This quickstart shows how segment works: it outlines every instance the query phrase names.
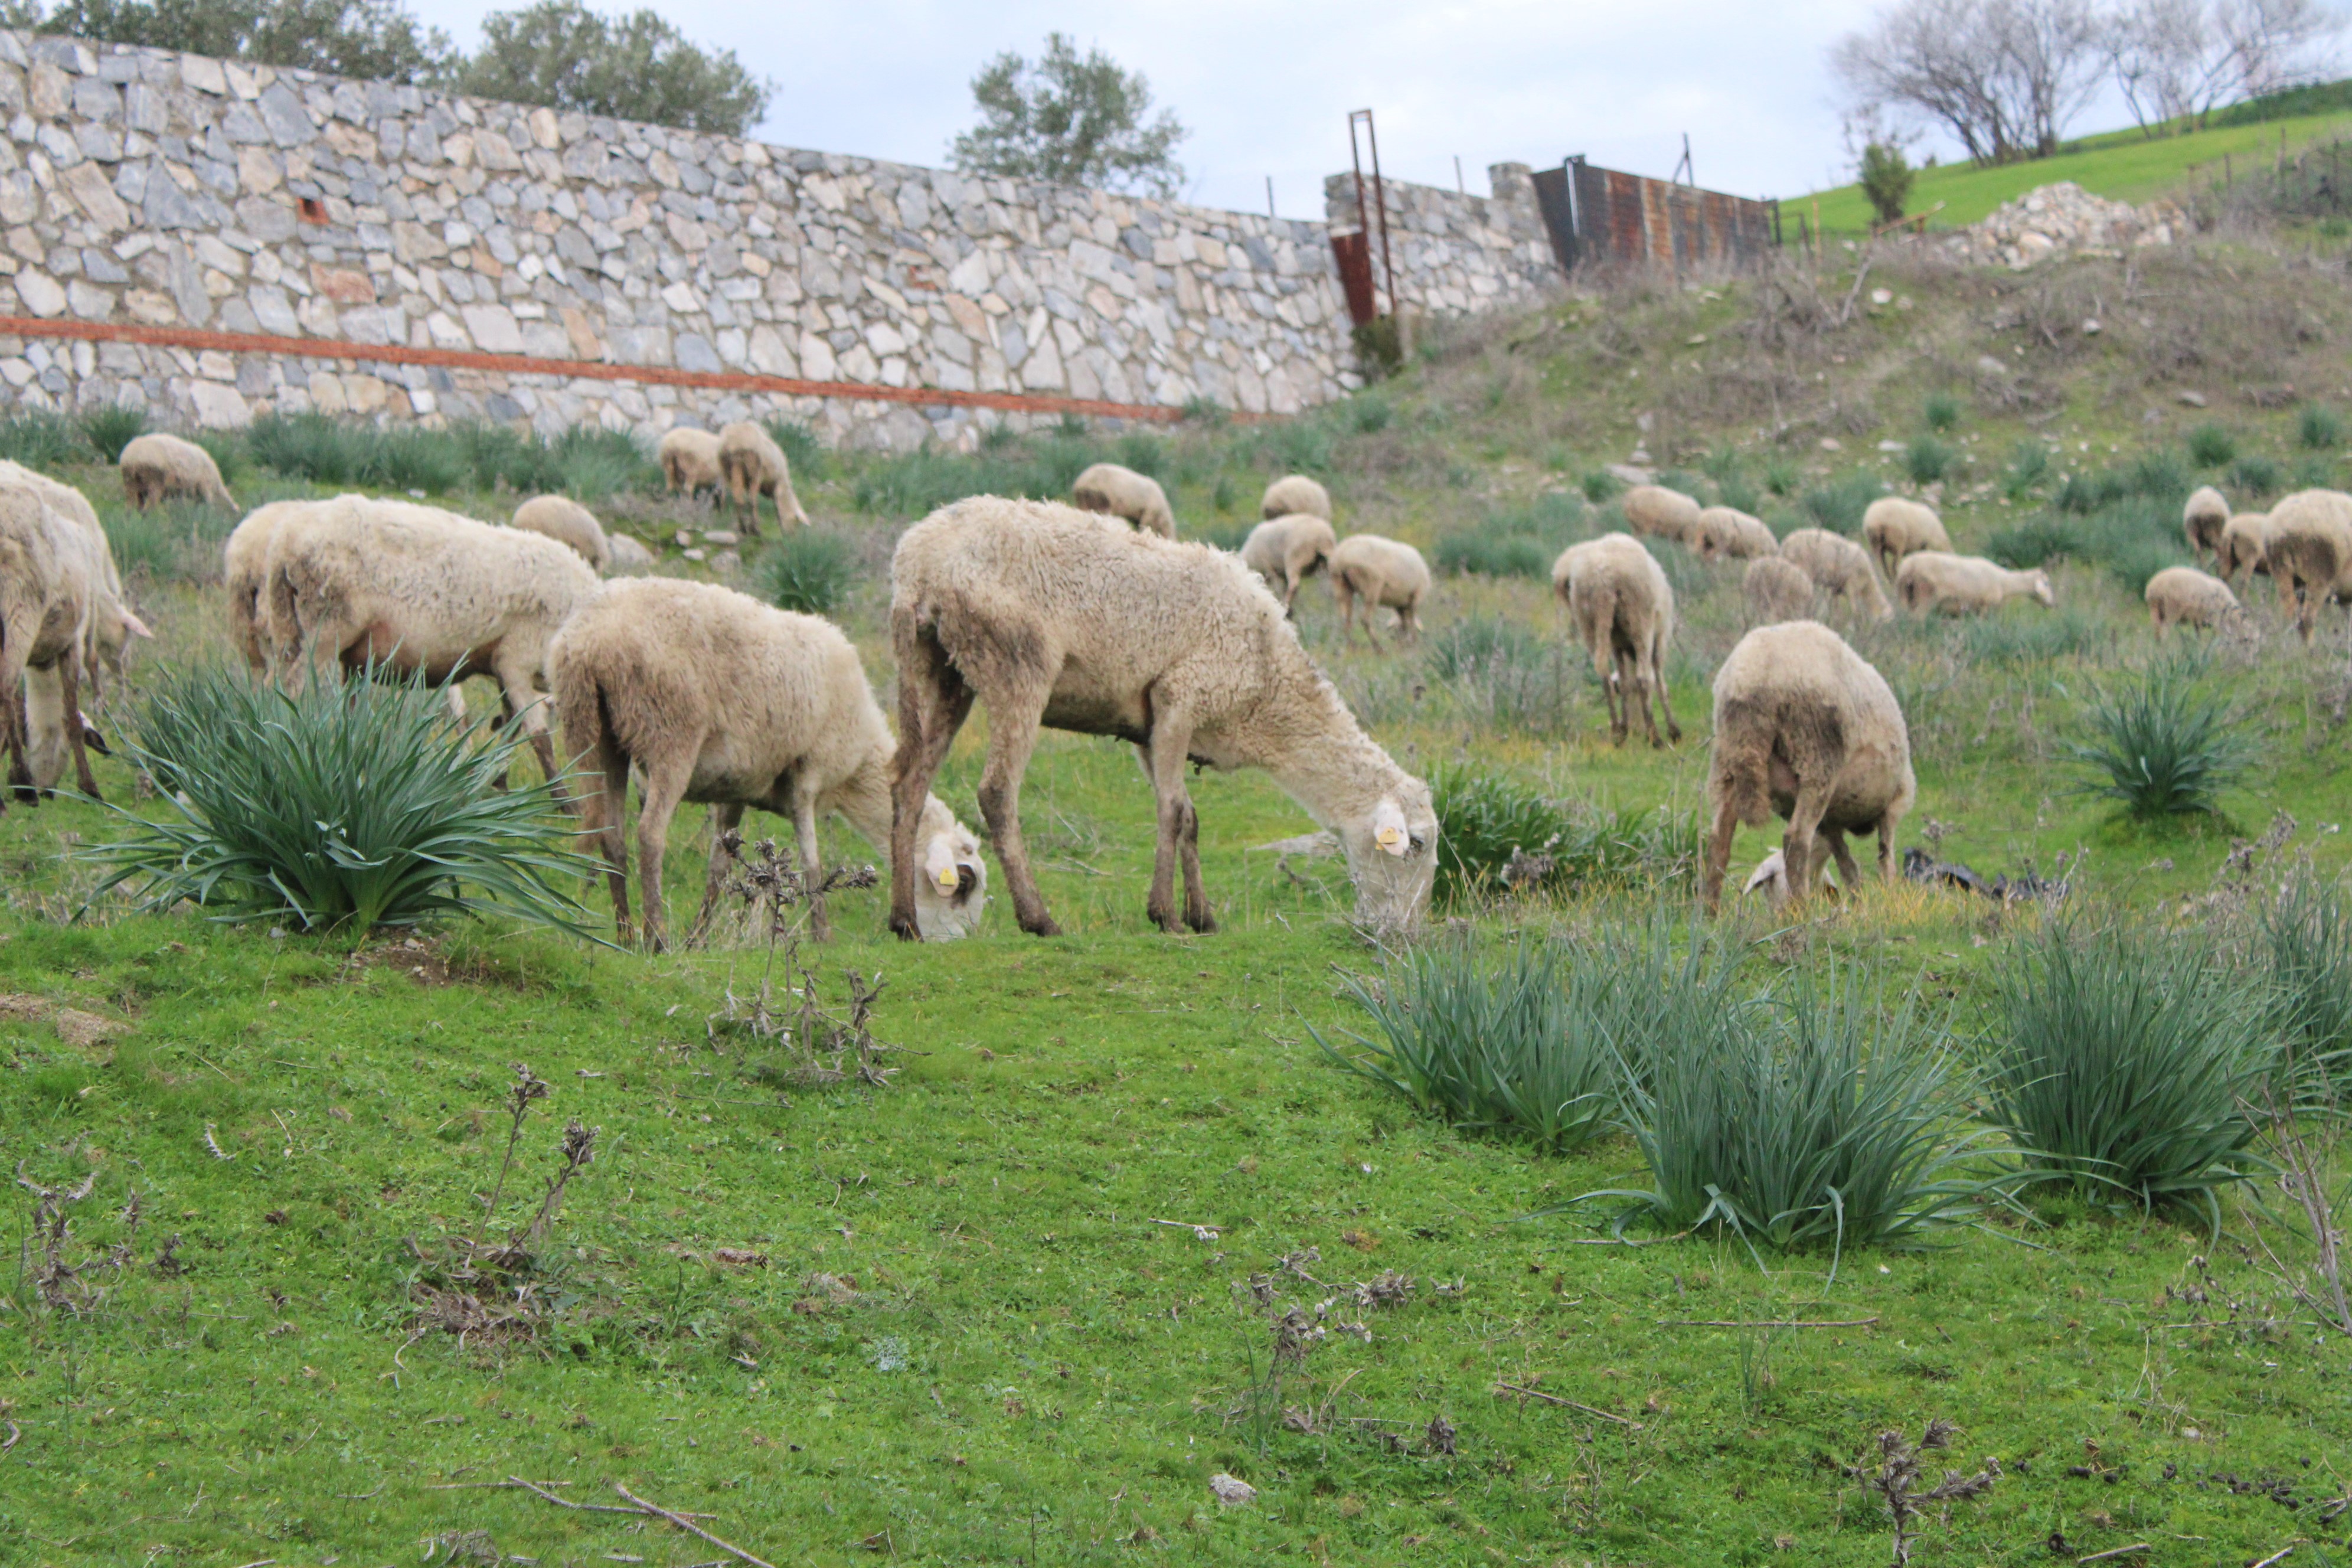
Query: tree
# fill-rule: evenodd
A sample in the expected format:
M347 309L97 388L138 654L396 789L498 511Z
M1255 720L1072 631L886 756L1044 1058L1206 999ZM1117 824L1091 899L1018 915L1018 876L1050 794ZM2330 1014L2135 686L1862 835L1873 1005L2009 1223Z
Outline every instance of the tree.
M2053 153L2067 124L2095 91L2105 62L2098 23L2085 0L1896 0L1868 30L1846 35L1832 48L1831 68L1859 109L1885 109L1941 123L1979 163L2001 163Z
M525 9L487 16L482 47L455 75L459 89L479 96L733 136L742 136L764 115L773 87L748 72L731 50L708 50L694 45L650 8L609 21L572 0L544 0Z
M2320 46L2342 28L2345 21L2313 0L2129 0L2107 20L2105 43L2115 78L2138 123L2147 131L2166 121L2186 120L2200 125L2214 109L2316 79L2328 65Z
M1865 145L1859 163L1859 182L1881 225L1893 225L1905 216L1906 205L1916 175L1899 146L1874 141Z
M1080 58L1067 35L1049 33L1045 53L1034 65L1010 50L995 58L971 83L982 121L953 140L951 153L955 166L967 172L1068 184L1144 189L1169 199L1181 191L1185 174L1172 150L1189 132L1167 109L1147 123L1153 100L1145 76L1125 70L1099 48Z
M8 25L100 41L160 47L358 78L411 83L443 78L457 58L445 32L423 28L398 0L70 0L46 14L38 0L10 0L0 18Z

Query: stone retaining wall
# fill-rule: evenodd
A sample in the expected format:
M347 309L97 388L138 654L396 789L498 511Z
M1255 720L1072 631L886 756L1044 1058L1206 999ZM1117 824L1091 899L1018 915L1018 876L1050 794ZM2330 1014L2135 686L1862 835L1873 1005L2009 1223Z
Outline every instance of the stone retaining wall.
M1564 286L1538 208L1528 164L1504 162L1488 167L1492 196L1477 197L1391 179L1384 182L1390 258L1396 272L1396 289L1408 314L1456 315L1530 301L1559 292ZM1333 229L1363 228L1353 172L1326 178L1326 214ZM1388 302L1376 207L1370 239L1373 279L1383 309ZM1364 182L1365 204L1372 205L1373 187L1369 175Z

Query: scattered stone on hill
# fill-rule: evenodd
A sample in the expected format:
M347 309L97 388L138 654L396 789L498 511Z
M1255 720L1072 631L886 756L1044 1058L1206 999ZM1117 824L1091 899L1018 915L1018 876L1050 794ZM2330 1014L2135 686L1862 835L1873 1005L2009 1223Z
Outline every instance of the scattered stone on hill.
M1254 1501L1257 1494L1256 1489L1248 1483L1221 1470L1210 1478L1209 1486L1221 1506L1229 1508L1247 1505Z
M2072 255L2119 255L2127 249L2169 244L2189 231L2186 214L2171 201L2158 201L2140 207L2096 196L2068 181L2037 188L2003 205L1980 223L1960 232L1949 243L1958 260L1978 265L2002 265L2020 271L2044 260Z
M30 1022L47 1021L66 1045L80 1050L91 1050L108 1044L132 1028L127 1023L67 1006L31 994L0 994L0 1019L14 1019Z
M1652 483L1655 476L1652 469L1631 463L1613 463L1605 466L1603 471L1610 477L1622 483L1633 485Z
M2208 398L2202 392L2191 389L2182 389L2176 394L2176 400L2185 405L2196 408L2203 408L2208 406Z

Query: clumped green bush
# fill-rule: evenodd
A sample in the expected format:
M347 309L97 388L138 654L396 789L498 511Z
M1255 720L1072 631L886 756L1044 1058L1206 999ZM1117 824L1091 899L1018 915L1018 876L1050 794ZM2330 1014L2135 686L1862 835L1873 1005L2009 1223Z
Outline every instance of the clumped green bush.
M2190 458L2200 468L2220 468L2231 462L2238 455L2238 439L2234 433L2223 426L2207 423L2189 431L2187 443Z
M1345 401L1340 406L1341 416L1353 433L1362 435L1375 434L1389 427L1395 417L1394 403L1383 390L1375 388L1361 392Z
M2025 439L2015 445L2003 476L2003 493L2013 503L2020 501L2048 476L2050 463L2048 448L2039 441Z
M1702 830L1696 814L1662 806L1645 811L1570 806L1499 771L1453 763L1433 770L1431 780L1441 833L1435 898L1443 904L1460 906L1506 890L1507 868L1514 877L1507 890L1559 893L1590 889L1653 886L1690 878L1698 860Z
M1964 456L1957 447L1933 435L1924 434L1911 440L1905 453L1906 469L1914 482L1924 485L1942 480L1954 472Z
M525 737L519 723L494 734L486 717L460 730L450 724L440 691L419 681L318 679L297 699L214 666L163 675L123 746L158 784L165 813L152 821L118 811L130 833L92 854L109 870L97 891L129 889L143 910L168 910L186 900L215 921L289 922L309 931L356 934L462 915L501 917L588 935L569 887L602 864L561 847L570 825L549 784L498 787Z
M1850 536L1859 533L1863 518L1871 503L1887 492L1885 484L1874 475L1858 468L1804 492L1799 506L1814 524L1834 532Z
M2042 515L2028 518L1992 532L1986 539L1982 550L1987 557L2011 569L2026 569L2042 566L2054 559L2077 554L2081 546L2080 531L2061 515Z
M2341 881L2323 877L2307 859L2294 868L2260 908L2256 953L2269 985L2268 1033L2281 1047L2289 1080L2284 1087L2288 1096L2339 1101L2352 1089L2352 904Z
M2066 751L2089 774L2080 792L2117 802L2133 818L2150 821L2215 809L2221 793L2252 764L2253 751L2236 704L2227 692L2205 686L2203 662L2191 655L2176 655L2095 688L2082 717L2087 739L2065 742Z
M121 574L159 581L216 582L222 570L221 551L227 536L240 520L240 514L194 500L176 498L145 512L109 506L100 515L112 554Z
M1950 393L1936 393L1927 397L1923 407L1923 422L1931 430L1939 433L1948 433L1956 427L1961 417L1962 406L1958 398Z
M1991 616L1970 617L1960 627L1960 644L1970 662L2025 662L2063 658L2105 647L2113 639L2112 628L2105 619L2071 605L2031 616Z
M79 426L89 445L106 464L117 463L124 447L148 428L147 410L142 405L120 403L87 409L79 416Z
M769 419L763 426L782 452L796 480L812 480L824 478L832 469L832 456L807 422L798 420ZM1001 441L1012 439L1014 433L999 425L983 433L983 443L992 437Z
M1080 423L1075 434L1064 428L1041 436L1021 437L992 450L967 456L931 446L869 459L859 467L852 490L857 510L872 515L914 519L971 495L990 494L1065 501L1077 476L1092 464L1110 458L1111 448L1088 437Z
M0 458L30 468L46 470L86 460L90 447L81 430L67 416L36 408L0 417Z
M756 580L770 601L783 609L814 615L831 615L845 598L856 577L857 562L855 542L841 533L815 527L786 530L779 542L759 560Z
M1626 488L1613 475L1597 468L1586 474L1580 482L1580 489L1586 499L1594 505L1601 505L1613 499Z
M1435 566L1447 573L1547 579L1560 551L1590 533L1589 515L1583 504L1570 496L1549 494L1528 504L1487 511L1470 526L1442 534L1433 550Z
M2228 481L2233 490L2252 497L2269 497L2281 491L2286 472L2278 459L2259 454L2248 454L2236 459L2230 467Z
M2336 409L2323 404L2313 403L2303 405L2297 416L2297 437L2304 447L2315 450L2332 450L2343 445L2345 434L2344 421Z

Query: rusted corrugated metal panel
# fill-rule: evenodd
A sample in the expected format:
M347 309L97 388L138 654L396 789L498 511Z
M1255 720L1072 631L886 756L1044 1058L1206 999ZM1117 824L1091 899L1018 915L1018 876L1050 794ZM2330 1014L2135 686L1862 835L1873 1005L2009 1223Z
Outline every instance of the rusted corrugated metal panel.
M1746 264L1777 246L1774 205L1592 166L1577 158L1556 171L1541 171L1533 176L1538 205L1563 271L1591 261L1647 263L1680 269L1713 263Z
M1360 326L1375 319L1377 308L1368 237L1361 230L1333 233L1330 241L1351 321Z

